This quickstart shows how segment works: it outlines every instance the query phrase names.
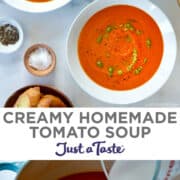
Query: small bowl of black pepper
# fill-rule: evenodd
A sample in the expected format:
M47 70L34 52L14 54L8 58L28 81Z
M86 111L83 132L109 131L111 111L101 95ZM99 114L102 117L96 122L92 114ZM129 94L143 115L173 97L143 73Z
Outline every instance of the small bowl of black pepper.
M0 53L8 54L17 51L19 49L23 42L23 32L22 28L19 23L15 20L7 17L1 17L0 20Z

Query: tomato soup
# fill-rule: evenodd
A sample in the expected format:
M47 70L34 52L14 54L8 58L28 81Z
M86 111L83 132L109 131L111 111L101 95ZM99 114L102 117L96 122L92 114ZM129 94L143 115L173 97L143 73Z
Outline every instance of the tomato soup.
M60 180L106 180L106 178L103 172L88 172L84 173L80 173L67 176L59 179Z
M142 85L152 77L160 65L163 53L163 39L159 28L155 21L145 12L137 8L126 5L119 5L106 8L93 15L84 26L80 34L78 45L78 52L81 65L88 76L96 83L106 88L114 90L129 90Z

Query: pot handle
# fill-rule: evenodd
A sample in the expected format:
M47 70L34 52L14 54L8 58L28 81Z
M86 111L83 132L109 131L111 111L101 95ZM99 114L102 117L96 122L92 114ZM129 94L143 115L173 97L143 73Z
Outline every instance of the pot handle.
M7 170L9 170L17 173L21 170L25 163L26 162L11 162L13 163L9 162L0 162L0 171Z

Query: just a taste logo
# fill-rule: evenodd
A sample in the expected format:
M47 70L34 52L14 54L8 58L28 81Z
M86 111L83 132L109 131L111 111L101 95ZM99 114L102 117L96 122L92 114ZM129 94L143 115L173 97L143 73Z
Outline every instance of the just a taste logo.
M99 156L103 154L120 154L124 153L125 149L126 148L122 145L118 145L115 143L111 143L111 145L107 145L106 142L107 141L95 141L86 146L82 144L84 143L78 143L77 145L71 146L66 142L61 142L57 143L57 149L55 153L56 156L65 156L67 154L93 154L97 156Z

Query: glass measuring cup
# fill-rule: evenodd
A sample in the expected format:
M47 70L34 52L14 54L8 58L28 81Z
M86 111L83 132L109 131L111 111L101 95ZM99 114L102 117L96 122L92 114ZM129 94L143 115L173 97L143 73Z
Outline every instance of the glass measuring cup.
M102 161L101 164L104 172L108 180L119 180L120 177L121 179L122 180L180 180L180 161Z

